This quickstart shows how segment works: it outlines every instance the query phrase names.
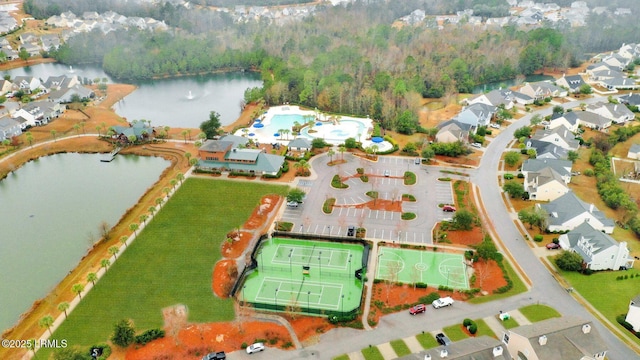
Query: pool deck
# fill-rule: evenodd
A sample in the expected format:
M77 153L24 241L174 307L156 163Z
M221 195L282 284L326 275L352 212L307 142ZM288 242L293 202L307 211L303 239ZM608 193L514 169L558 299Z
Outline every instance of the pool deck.
M311 134L302 134L301 137L305 137L311 140L314 138L324 138L326 142L335 145L342 144L347 137L354 137L358 141L364 144L370 144L370 135L373 130L373 124L371 119L342 116L337 120L322 112L313 110L302 110L299 106L287 105L271 107L260 119L264 127L258 128L251 126L248 131L241 129L235 132L235 135L242 136L248 136L252 139L261 143L278 143L286 145L292 140L296 138L292 133L273 136L281 130L270 127L273 116L280 115L292 115L311 116L315 123L320 121L321 125L311 127L315 132ZM340 122L345 120L358 122L363 124L364 128L360 133L347 136L336 135L336 133L347 132L351 127L347 124L340 124ZM384 150L384 143L378 144L380 152ZM293 121L287 128L290 132L293 125Z

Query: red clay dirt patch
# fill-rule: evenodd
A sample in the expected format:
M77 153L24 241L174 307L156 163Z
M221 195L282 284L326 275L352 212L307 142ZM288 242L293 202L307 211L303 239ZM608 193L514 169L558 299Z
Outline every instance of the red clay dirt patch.
M266 222L268 218L269 213L277 206L280 200L280 196L276 195L266 195L260 200L260 205L256 207L250 217L244 225L243 227L248 230L261 229Z
M238 257L242 254L253 237L252 233L245 231L240 231L239 233L235 232L228 234L229 238L234 240L232 242L226 241L222 244L221 252L223 257L233 259Z
M201 359L203 355L215 351L233 352L241 349L242 343L251 344L257 339L267 339L267 347L282 347L286 343L291 341L289 334L283 326L274 323L253 321L251 322L243 322L196 324L190 325L178 331L167 331L165 338L159 339L139 348L132 347L126 353L126 360L144 360L157 359L168 360Z
M473 287L477 287L484 291L488 292L490 295L494 290L507 285L506 280L505 280L501 269L495 261L491 260L488 261L480 260L473 264L474 272L476 279L475 283L470 285Z
M307 345L311 345L318 342L318 337L322 334L336 327L336 326L328 322L325 317L302 316L295 319L288 319L296 334L300 342L304 342Z
M374 200L367 202L362 204L350 205L334 205L334 207L356 208L360 209L364 208L374 210L382 210L398 212L402 212L402 201L396 201L380 199Z
M480 244L483 238L482 229L479 227L475 227L471 230L445 230L447 231L440 230L440 223L438 223L434 230L434 238L438 238L437 234L446 232L446 239L447 241L457 245L463 245L467 246Z
M237 275L237 268L234 260L222 260L215 264L212 282L212 288L215 294L219 297L223 298L227 298L230 290Z

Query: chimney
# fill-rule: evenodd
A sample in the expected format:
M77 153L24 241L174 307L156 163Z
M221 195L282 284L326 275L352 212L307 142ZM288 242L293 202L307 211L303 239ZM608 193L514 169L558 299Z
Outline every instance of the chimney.
M546 345L547 341L547 339L546 335L543 335L539 337L538 342L540 346L542 346Z
M448 356L448 351L446 349L442 349L440 352L440 358L447 358Z
M589 213L593 213L594 208L594 204L592 204L594 203L590 204L589 211Z
M615 104L614 107L614 111L617 111L617 104Z
M585 335L586 334L590 333L591 327L589 324L584 324L582 327L582 331Z
M496 358L499 356L503 355L503 350L502 346L497 346L493 348L493 357Z

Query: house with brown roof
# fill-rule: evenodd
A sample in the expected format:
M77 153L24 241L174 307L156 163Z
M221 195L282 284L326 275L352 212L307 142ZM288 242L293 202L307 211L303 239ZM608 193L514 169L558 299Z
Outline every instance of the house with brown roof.
M214 171L224 171L246 173L258 175L277 175L285 161L284 157L279 155L267 154L264 150L247 148L248 139L240 136L226 135L217 140L207 140L198 150L199 159L197 167L201 169L206 169Z

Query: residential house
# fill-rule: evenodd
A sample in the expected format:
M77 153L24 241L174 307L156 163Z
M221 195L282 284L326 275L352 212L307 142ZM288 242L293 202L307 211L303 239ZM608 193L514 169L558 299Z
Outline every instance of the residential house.
M553 169L557 173L561 176L565 184L569 183L571 179L572 162L568 160L540 159L529 159L524 161L521 170L526 179L528 173L535 173L539 172L543 169L549 167Z
M504 106L505 109L510 109L514 106L515 98L512 91L507 89L497 89L465 100L467 105L471 105L475 103L481 103L497 107Z
M551 119L550 124L547 126L552 129L561 126L567 127L571 131L575 133L580 125L591 128L591 129L602 130L606 129L611 126L612 120L606 118L599 114L588 111L571 111L563 114L554 114Z
M563 74L563 76L556 80L556 85L567 89L571 93L579 93L582 86L586 84L583 79L581 75L573 75L567 76Z
M39 56L42 49L39 45L30 43L26 43L26 44L21 45L20 50L24 49L31 57Z
M555 85L548 81L542 81L540 82L528 83L523 86L519 89L519 92L530 96L536 100L543 100L544 98L548 98L563 97L567 96L567 91Z
M1 81L0 79L0 96L3 96L8 93L12 91L13 87L13 83L11 81L2 79Z
M6 57L7 60L14 60L19 59L19 55L17 51L13 49L9 46L5 46L7 47L3 47L0 51L4 53Z
M536 152L536 159L567 159L568 155L568 150L562 147L552 143L533 139L528 139L526 145L526 149L534 149Z
M587 222L598 231L602 231L610 235L613 232L615 225L614 221L606 217L604 213L597 209L593 203L589 204L579 199L573 191L568 193L546 204L536 204L536 206L545 210L548 215L547 228L551 232L569 231L574 229L583 223Z
M634 113L630 110L623 104L617 104L605 102L598 102L587 106L586 110L600 115L606 118L611 120L615 123L620 124L630 120L633 120L635 117Z
M231 135L226 135L217 140L208 140L198 149L199 159L197 166L202 169L208 169L212 170L248 173L258 175L262 174L271 175L277 175L286 159L282 156L269 154L259 149L248 149L245 147L248 142L247 138Z
M1 34L5 34L17 28L18 28L18 24L15 18L12 17L10 13L6 11L2 11L1 13L0 11L0 32Z
M58 76L50 76L43 84L43 86L50 90L58 90L70 88L76 85L81 84L80 80L78 76L71 76L62 75Z
M637 144L633 144L630 148L627 155L627 158L638 160L640 160L640 144L635 143Z
M3 141L7 139L10 139L15 136L19 136L22 132L22 130L19 122L9 117L5 116L0 118L0 141Z
M615 77L611 78L608 78L600 81L600 84L609 90L632 90L640 88L640 85L632 79L623 77Z
M622 55L615 53L613 53L608 56L604 57L602 60L602 62L610 66L611 68L620 70L621 71L625 69L628 65L629 64L631 59L622 56Z
M535 99L531 96L517 91L513 91L512 93L514 101L519 104L526 105L530 105L534 103Z
M503 333L502 340L510 354L516 359L541 360L604 360L607 352L606 344L600 336L591 321L569 316L565 316L558 318L553 318L507 330Z
M570 191L563 178L559 173L550 167L546 167L536 171L527 172L525 176L524 188L527 193L528 192L530 200L545 201L550 201L554 200Z
M133 136L137 139L135 141L144 140L155 136L155 130L145 121L134 121L128 126L113 126L109 129L113 131L113 137L124 143L130 143L130 137Z
M61 44L60 38L56 35L44 35L40 38L42 45L42 49L45 51L57 50Z
M69 88L51 91L48 99L53 102L60 103L71 103L76 95L82 100L90 99L95 97L95 93L90 89L83 86L79 84L77 84Z
M598 62L587 66L585 73L590 77L588 78L593 78L595 73L598 73L608 71L612 71L616 69L607 64L603 62ZM621 75L619 71L616 72Z
M39 109L41 114L40 123L37 121L37 125L41 125L49 123L52 120L58 117L65 112L66 106L63 104L51 102L47 100L38 100L25 105L25 109L28 105L40 108Z
M538 130L526 143L527 147L533 147L534 141L540 141L556 145L567 150L577 150L580 145L579 141L575 139L575 136L571 130L565 126L565 124L559 121L554 122L552 119L548 129ZM577 126L573 126L577 130ZM551 125L557 125L554 127Z
M489 105L482 103L475 103L462 109L453 119L458 122L470 125L476 129L480 126L487 126L497 110L496 106Z
M13 91L22 91L25 93L30 94L40 88L41 88L41 83L39 79L35 77L31 76L16 76L13 80Z
M397 360L437 360L441 359L454 360L511 360L512 358L507 348L499 341L489 336L483 335L484 336L473 337L454 342L447 346L441 346L434 348L425 350L397 358Z
M618 52L618 56L619 55L626 59L632 60L637 57L640 57L640 44L623 44L620 48Z
M22 33L19 37L20 43L23 45L30 43L37 43L38 39L38 37L34 34L30 32L24 32L26 33Z
M640 332L640 295L635 296L630 302L627 315L626 314L625 321L630 324L635 332Z
M627 93L629 94L622 95L618 97L618 100L622 103L626 105L640 106L640 94L636 93Z
M440 124L437 126L439 130L435 137L437 142L450 143L459 141L464 143L468 142L468 138L473 126L454 120L450 120Z
M288 145L289 150L300 151L310 151L312 148L312 144L310 140L306 138L302 137L298 137L295 139L290 141Z
M583 259L583 267L593 270L621 270L633 267L634 260L629 254L629 250L626 242L619 242L601 231L595 228L588 222L584 222L569 232L559 237L559 244L563 249L572 251L578 253Z

